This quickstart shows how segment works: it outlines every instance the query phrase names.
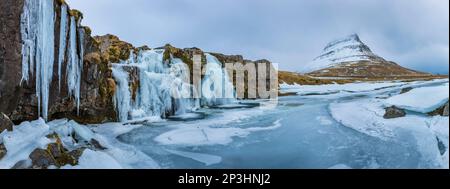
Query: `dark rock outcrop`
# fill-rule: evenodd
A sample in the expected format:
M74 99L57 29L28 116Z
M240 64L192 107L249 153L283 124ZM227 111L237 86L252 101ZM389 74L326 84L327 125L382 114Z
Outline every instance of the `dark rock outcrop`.
M400 92L400 94L403 94L408 92L412 90L414 88L410 87L405 87L407 88L402 88Z
M32 168L35 169L46 169L51 166L55 166L57 165L56 161L48 151L43 149L35 149L29 156L29 157L32 161Z
M21 67L21 44L20 21L24 0L2 0L0 4L0 70L0 112L4 112L7 115L16 109L21 97L22 97L23 90L20 86L21 76L22 76Z
M13 124L11 120L4 114L0 112L0 133L1 133L6 130L11 131L13 130Z
M444 106L443 114L441 115L446 116L448 117L449 115L449 102L446 102L448 103Z
M444 116L448 117L449 115L449 102L446 103L446 104L433 111L427 114L431 116L436 116L441 115L439 116Z
M7 151L7 150L3 143L1 143L0 146L0 160L6 155Z
M383 117L386 119L391 119L395 118L404 117L406 114L407 113L403 110L395 106L390 106L392 107L389 107L385 109L386 111L385 115Z

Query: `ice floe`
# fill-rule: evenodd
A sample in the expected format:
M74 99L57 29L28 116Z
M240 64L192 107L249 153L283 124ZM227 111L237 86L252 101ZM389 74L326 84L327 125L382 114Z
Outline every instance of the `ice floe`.
M394 105L401 108L422 113L428 113L433 111L445 104L449 99L449 87L448 83L444 85L416 88L406 93L397 95L390 98L386 100L386 105Z

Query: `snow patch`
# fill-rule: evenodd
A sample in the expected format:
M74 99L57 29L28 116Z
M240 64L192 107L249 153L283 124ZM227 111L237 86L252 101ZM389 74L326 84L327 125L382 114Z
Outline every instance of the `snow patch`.
M88 149L86 149L81 156L78 161L78 165L74 166L66 165L68 166L64 166L60 169L121 169L123 168L117 161L107 154L103 152L99 151L95 151Z
M353 169L349 166L344 164L338 164L336 165L335 165L331 167L327 168L330 169L342 169L340 170L345 169Z

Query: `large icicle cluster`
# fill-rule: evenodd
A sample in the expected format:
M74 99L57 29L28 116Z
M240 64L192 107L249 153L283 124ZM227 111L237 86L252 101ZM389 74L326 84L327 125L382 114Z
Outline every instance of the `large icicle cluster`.
M48 114L49 88L52 81L54 58L54 25L55 14L53 0L27 0L24 4L24 11L21 18L21 32L23 41L22 54L22 81L29 81L30 79L29 74L34 74L36 79L36 95L38 99L38 113L47 120Z
M61 8L60 33L59 40L60 42L57 57L55 57L55 19L54 0L25 0L24 5L23 12L21 16L22 57L22 82L29 82L35 76L36 95L38 100L38 110L39 116L47 120L48 116L49 90L53 79L53 66L56 61L58 65L58 72L59 88L61 88L62 66L65 60L65 55L67 47L69 47L68 54L69 59L67 66L67 79L69 87L69 93L76 98L77 106L79 109L80 97L80 87L83 58L83 44L82 44L84 32L82 29L77 29L81 20L76 21L74 17L70 17L70 25L69 42L67 46L68 6L62 3Z
M124 122L130 119L149 117L164 117L169 113L173 113L177 116L199 108L199 100L192 98L194 89L189 80L189 68L180 59L172 58L170 64L164 63L163 58L164 50L149 50L147 51L141 51L137 57L134 57L132 52L129 60L113 65L113 75L118 85L115 95L115 100L116 108L118 112L120 121ZM131 98L131 91L129 81L128 72L125 71L126 67L138 69L140 84L134 102Z

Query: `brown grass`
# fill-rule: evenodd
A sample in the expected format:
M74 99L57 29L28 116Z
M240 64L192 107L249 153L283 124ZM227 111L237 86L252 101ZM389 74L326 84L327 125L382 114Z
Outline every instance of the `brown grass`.
M404 82L417 81L424 81L436 79L442 79L449 77L446 75L434 75L412 76L385 77L342 77L342 80L338 77L331 79L327 78L313 77L292 72L279 71L278 75L279 79L279 83L286 83L292 85L292 84L309 85L315 85L332 84L334 83L341 84L357 82L366 82L389 81L400 81Z

